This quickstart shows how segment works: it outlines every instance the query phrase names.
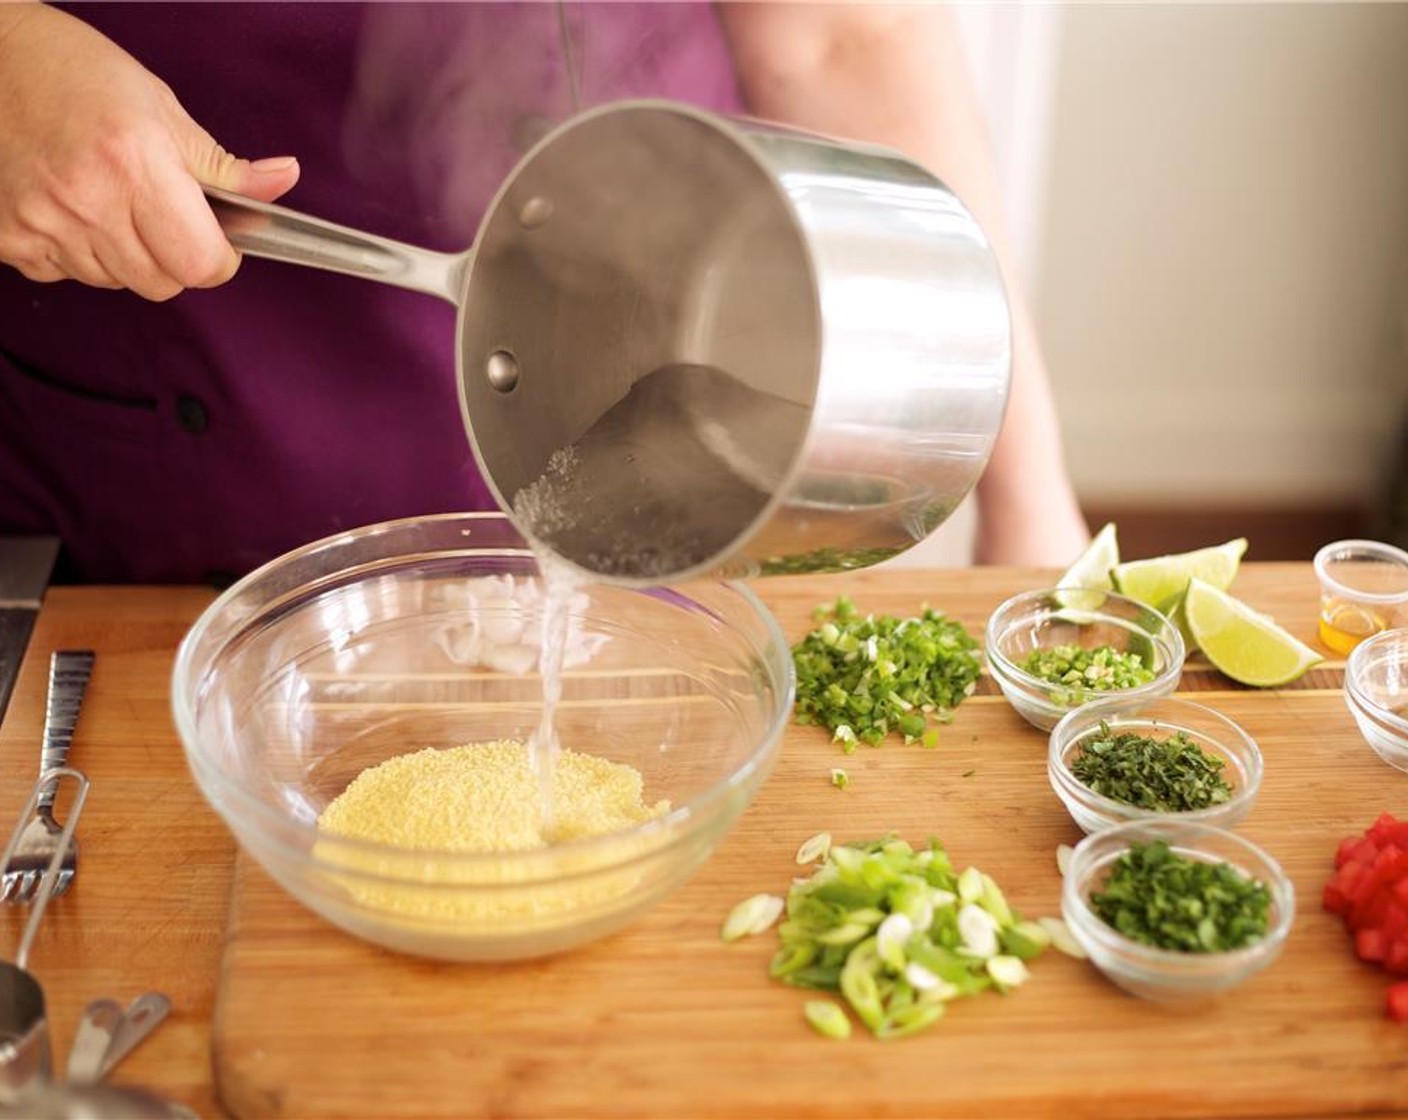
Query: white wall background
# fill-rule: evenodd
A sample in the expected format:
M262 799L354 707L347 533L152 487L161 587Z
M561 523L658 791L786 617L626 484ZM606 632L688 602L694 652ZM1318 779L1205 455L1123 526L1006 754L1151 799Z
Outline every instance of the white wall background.
M1058 400L1071 468L1083 499L1286 503L1366 500L1388 462L1408 391L1408 5L1148 5L1062 7L1059 34L1045 39L1054 55L1049 134L1028 142L1047 154L1042 193L1013 224L1028 233L1036 310ZM987 100L999 160L1021 138L1007 129L991 95Z

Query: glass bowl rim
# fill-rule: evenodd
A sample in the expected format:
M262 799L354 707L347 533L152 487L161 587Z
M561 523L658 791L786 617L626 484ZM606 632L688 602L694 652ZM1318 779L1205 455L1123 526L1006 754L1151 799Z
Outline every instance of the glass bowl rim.
M1382 631L1359 643L1351 652L1346 661L1344 680L1344 690L1353 703L1363 710L1365 714L1385 724L1408 741L1408 719L1374 701L1359 684L1359 678L1373 652L1399 641L1408 645L1408 627L1398 627ZM1408 666L1408 656L1398 663Z
M795 671L789 645L774 615L743 581L722 579L700 581L735 592L757 618L773 647L783 651L781 680L776 682L779 701L765 729L740 765L687 801L629 828L537 848L496 852L467 852L429 848L405 848L335 834L319 835L317 826L278 811L227 776L200 745L191 693L201 692L193 670L196 646L230 603L274 572L323 550L432 523L499 521L522 533L507 515L492 510L412 516L372 523L314 540L271 559L231 585L204 608L181 641L171 674L171 707L184 755L212 806L240 837L249 829L248 820L232 821L222 802L229 796L257 819L260 845L273 844L299 859L339 875L445 890L521 889L541 881L562 882L625 868L638 860L652 858L696 834L689 826L707 819L715 809L770 764L778 753L795 698ZM386 857L394 861L431 861L438 868L542 866L542 879L529 876L506 882L456 882L383 875L314 854L320 848L327 852ZM578 872L564 873L552 864L625 844L634 844L674 833L673 841L661 847L644 843L633 858L588 863ZM372 571L389 572L403 563L453 555L449 550L389 557L367 565ZM627 593L645 595L664 589L675 599L686 598L674 586L613 585ZM525 540L521 549L496 545L482 550L483 555L535 557ZM270 602L267 611L288 598L319 586L312 582ZM353 568L328 574L328 581L344 586ZM281 837L284 832L307 841L306 845L290 844Z
M994 638L998 620L1031 603L1049 602L1057 592L1098 593L1156 617L1162 623L1158 632L1149 634L1150 639L1168 646L1173 654L1164 667L1152 680L1142 685L1102 693L1098 698L1115 697L1125 698L1145 696L1167 686L1168 679L1181 672L1188 652L1178 627L1162 612L1139 601L1112 591L1058 585L1050 588L1032 590L1016 594L1003 601L990 615L985 630L984 652L1000 678L1004 676L1031 692L1038 693L1042 702L1051 703L1046 695L1061 686L1026 672L1002 652ZM1084 613L1098 617L1105 613L1098 608ZM1053 614L1064 608L1054 607ZM1104 616L1116 620L1114 614Z

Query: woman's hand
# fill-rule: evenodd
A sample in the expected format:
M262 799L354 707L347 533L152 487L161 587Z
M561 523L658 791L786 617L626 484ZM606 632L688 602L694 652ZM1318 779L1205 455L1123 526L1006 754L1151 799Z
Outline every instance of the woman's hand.
M0 259L35 281L77 280L104 288L127 288L151 300L166 300L189 287L211 287L229 280L240 262L204 199L200 184L210 184L270 202L295 184L300 170L292 156L252 162L232 156L186 114L170 88L109 40L77 19L38 3L0 4L0 214Z

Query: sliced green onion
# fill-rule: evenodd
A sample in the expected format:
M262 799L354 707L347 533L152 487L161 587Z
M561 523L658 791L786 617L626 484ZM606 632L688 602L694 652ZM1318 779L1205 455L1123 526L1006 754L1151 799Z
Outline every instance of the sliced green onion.
M797 864L802 865L813 863L825 859L831 844L831 837L829 833L823 832L811 837L802 844L797 851L795 859Z
M772 977L794 986L837 993L859 1021L883 1040L917 1033L938 1020L948 1002L992 988L1005 992L1027 979L1024 961L1040 954L1052 939L1040 924L1021 920L990 876L973 867L959 874L941 845L932 840L920 851L898 837L831 846L809 878L795 880L787 896L786 917L778 929L780 945L769 967ZM816 1014L831 1019L835 1012L817 1010Z
M1067 925L1062 919L1053 917L1042 917L1037 920L1040 926L1049 934L1052 945L1059 951L1068 956L1082 960L1087 958L1087 953L1078 941L1074 938Z
M1024 962L1016 956L999 955L988 958L986 962L986 970L1001 991L1019 986L1031 977Z
M1013 924L1014 920L1011 910L1006 901L1005 897L995 882L987 874L980 874L982 886L982 892L976 901L996 919L1001 926L1008 926Z
M903 971L906 962L905 947L914 931L914 924L904 913L892 913L879 924L876 936L880 958L896 971Z
M722 940L729 942L748 936L762 933L774 924L784 909L784 900L779 896L768 894L759 894L746 899L735 906L726 919L721 932Z
M1036 957L1052 943L1052 936L1045 927L1038 923L1025 921L1016 923L1003 929L999 937L1004 952L1024 960Z
M930 1026L944 1014L944 1005L940 1003L927 1003L911 1006L895 1012L886 1023L876 1030L876 1036L883 1040L900 1038L916 1033Z
M851 1034L851 1022L841 1007L830 1000L810 1000L803 1005L803 1013L808 1023L820 1034L831 1039L842 1040L848 1039Z
M965 948L973 955L981 959L989 958L995 955L999 948L997 919L987 911L973 903L967 903L960 908L957 919L957 924L959 936Z

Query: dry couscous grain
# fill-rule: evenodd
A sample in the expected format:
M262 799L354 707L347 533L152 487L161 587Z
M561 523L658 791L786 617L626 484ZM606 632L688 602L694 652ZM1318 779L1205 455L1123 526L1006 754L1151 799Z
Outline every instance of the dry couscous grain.
M373 842L397 849L444 853L506 853L548 848L568 841L621 832L669 811L668 801L648 806L642 800L642 776L633 767L571 750L560 750L553 773L553 826L550 838L543 835L539 784L530 751L522 741L502 740L443 749L431 748L392 758L361 773L324 809L318 821L320 835ZM352 872L345 884L360 904L417 918L487 918L560 913L618 896L635 880L616 871L593 878L586 874L600 866L603 872L620 859L563 851L561 873L575 877L572 887L525 883L522 891L513 891L514 867L460 869L451 861L428 856L421 862L390 853L383 855L325 846L325 857ZM425 887L391 880L423 881ZM488 892L454 887L491 887Z

